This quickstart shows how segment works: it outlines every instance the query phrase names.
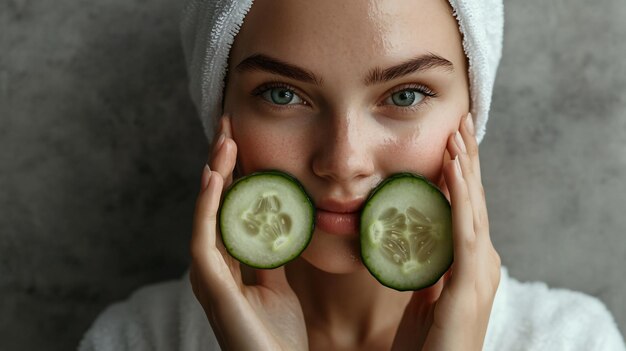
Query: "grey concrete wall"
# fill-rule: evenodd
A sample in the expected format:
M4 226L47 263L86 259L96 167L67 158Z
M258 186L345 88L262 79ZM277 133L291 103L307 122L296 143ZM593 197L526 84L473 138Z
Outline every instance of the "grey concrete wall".
M0 9L0 350L72 350L85 330L107 303L124 298L138 286L179 276L185 270L193 206L207 146L189 100L177 28L178 0L63 0L49 1L1 0ZM612 309L623 333L626 329L625 274L626 249L624 203L626 196L626 44L625 0L583 1L508 0L506 6L505 51L496 86L492 115L481 151L493 239L512 275L522 280L544 280L550 285L582 291L601 298Z

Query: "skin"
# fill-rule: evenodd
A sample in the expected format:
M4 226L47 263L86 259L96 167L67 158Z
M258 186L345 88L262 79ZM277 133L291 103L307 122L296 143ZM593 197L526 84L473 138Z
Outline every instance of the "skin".
M463 53L458 25L447 2L441 0L376 2L359 0L334 1L256 0L231 48L224 111L203 175L195 213L191 249L192 261L190 277L194 292L203 307L223 350L390 350L481 350L500 274L500 259L490 240L487 212L480 174L478 149L468 113L469 95L466 58ZM433 286L416 292L398 292L380 285L366 270L359 258L358 235L337 236L316 229L312 241L300 258L275 270L254 270L244 267L225 252L215 227L221 192L232 182L233 172L241 175L264 169L281 169L298 177L315 202L328 197L339 199L364 199L374 186L390 175L404 170L422 174L439 186L452 204L455 260L449 272ZM370 85L363 83L374 66L383 70L430 52L450 62L453 66L433 67ZM241 61L258 53L305 69L318 78L318 82L308 82L262 70L240 68ZM392 97L405 89L415 93L416 86L427 87L431 97L416 93L414 107L398 106ZM277 104L270 94L289 90L294 94L288 105ZM266 87L269 82L279 82L290 87Z

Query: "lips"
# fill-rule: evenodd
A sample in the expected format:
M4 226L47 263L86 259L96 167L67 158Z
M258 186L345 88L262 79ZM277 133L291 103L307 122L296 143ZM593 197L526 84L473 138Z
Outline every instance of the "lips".
M356 235L358 232L360 209L364 201L363 199L358 199L347 201L341 201L330 199L320 201L316 213L316 227L327 233L337 235Z

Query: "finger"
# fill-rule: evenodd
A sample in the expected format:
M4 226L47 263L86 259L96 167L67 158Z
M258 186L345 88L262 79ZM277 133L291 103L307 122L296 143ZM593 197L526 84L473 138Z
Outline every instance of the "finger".
M468 113L462 120L459 130L467 149L467 153L472 161L473 167L473 172L476 176L479 181L481 181L481 174L479 156L479 147L475 135L473 117L471 113Z
M488 241L488 223L486 203L484 189L480 179L480 176L476 174L475 159L469 153L477 153L478 149L473 136L468 134L466 127L464 127L465 123L462 121L461 129L466 129L465 134L465 138L461 132L455 133L454 137L449 138L449 147L454 154L458 156L462 171L463 177L467 185L470 199L472 206L472 212L474 221L473 225L476 234L480 235L482 242L482 237L487 236L486 240Z
M225 115L220 120L219 134L210 160L211 166L215 173L220 175L224 182L223 189L232 183L232 173L235 166L237 148L235 143L231 138L230 118ZM243 281L240 269L240 263L229 254L224 246L219 228L217 225L216 230L217 232L215 245L222 255L225 262L234 278L236 283L243 288Z
M447 184L450 192L452 212L453 242L454 250L454 260L452 268L453 273L448 283L452 287L459 289L473 285L475 279L476 261L476 236L474 232L472 206L469 196L467 185L463 177L457 157L444 166L444 172Z
M192 248L199 247L200 249L215 248L215 242L217 218L217 213L219 206L219 201L223 185L223 180L216 176L206 164L202 176L204 188L200 193L197 199L195 209L192 236L191 242Z
M460 129L461 136L466 147L468 158L470 162L472 173L467 177L470 190L470 197L472 200L475 216L479 238L483 244L490 243L489 224L488 213L484 188L481 177L479 154L479 148L475 136L472 115L468 114L464 120Z
M286 277L285 270L284 266L273 269L257 269L256 272L257 284L267 287L271 289L283 290L290 287Z
M236 162L237 147L236 144L232 138L232 134L230 122L230 118L227 116L223 116L220 121L220 134L217 139L216 145L216 149L213 151L210 163L211 168L222 176L226 187L232 183L232 175Z
M445 179L445 175L442 168L442 171L438 182L437 185L440 190L444 195L448 201L449 203L450 199L450 194ZM444 154L442 164L444 165L451 161L451 155L450 157L449 147L444 150Z
M219 148L223 142L225 138L225 136L223 132L222 121L222 117L218 120L216 132L213 136L211 143L210 152L208 161L210 162Z
M463 177L466 181L469 195L472 207L477 244L476 263L476 269L490 274L481 274L480 279L498 280L496 279L491 279L491 275L495 277L499 274L499 257L496 252L490 239L487 209L484 189L480 178L480 174L475 171L479 170L478 147L474 136L471 115L466 116L468 117L462 119L461 124L459 128L460 132L454 137L455 151L459 156ZM491 284L478 284L489 287Z
M208 177L208 182L206 188L199 194L196 204L190 248L191 253L193 270L195 274L196 283L207 282L206 288L216 292L219 287L224 288L230 291L241 285L239 277L232 272L238 271L238 267L231 267L233 263L229 261L230 257L220 252L216 246L216 238L217 214L219 206L220 195L223 189L223 179L216 172L212 172L208 167L205 167L203 177ZM220 279L220 284L212 284L216 279ZM232 279L222 279L227 276L232 276Z
M230 120L227 116L223 116L220 120L218 134L214 139L215 140L210 160L209 161L214 173L220 175L224 182L223 188L232 183L232 172L234 167L236 156L236 146L234 142L230 137L232 135L230 125ZM215 246L220 253L234 278L236 283L241 287L243 284L241 277L240 266L239 262L232 257L224 247L218 225L216 227L216 235ZM203 179L203 184L205 183Z

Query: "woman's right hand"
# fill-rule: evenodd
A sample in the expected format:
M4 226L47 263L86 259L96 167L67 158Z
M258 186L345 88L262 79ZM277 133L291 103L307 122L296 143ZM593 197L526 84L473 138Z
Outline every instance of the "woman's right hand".
M289 285L285 275L284 267L268 270L255 270L256 283L248 286L243 282L239 262L227 253L218 234L217 215L223 189L230 185L236 161L237 147L232 137L230 119L225 116L220 119L220 130L212 149L209 163L210 169L205 167L202 177L201 191L196 202L191 243L191 258L190 278L194 293L204 310L222 349L227 350L308 350L307 332L301 306L297 297Z

